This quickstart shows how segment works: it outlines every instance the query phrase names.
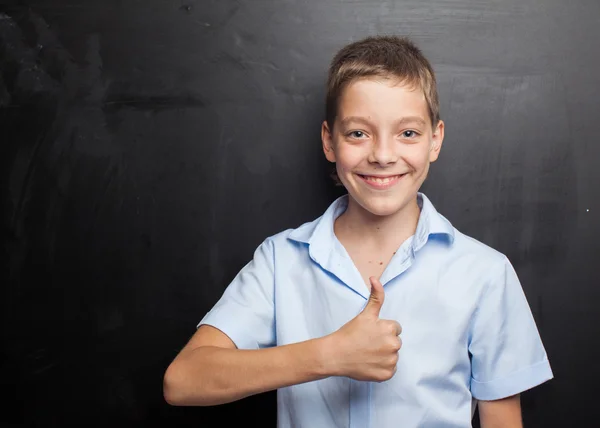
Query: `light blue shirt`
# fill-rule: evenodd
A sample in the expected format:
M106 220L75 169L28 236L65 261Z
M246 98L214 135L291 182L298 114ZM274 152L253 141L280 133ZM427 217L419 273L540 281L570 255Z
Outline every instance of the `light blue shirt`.
M387 294L379 317L398 321L403 329L396 374L386 382L365 382L343 377L334 377L278 389L278 427L321 428L341 427L360 428L427 428L470 427L476 399L492 400L514 395L551 379L553 374L528 304L514 269L504 255L456 230L449 221L437 212L425 195L418 196L421 212L415 235L405 241L393 257L380 279ZM356 267L334 233L334 220L347 209L348 195L336 200L321 217L294 230L288 230L266 239L256 250L253 260L240 271L214 307L199 324L209 324L223 331L241 349L253 349L293 343L324 336L334 332L360 312L367 302L369 291Z

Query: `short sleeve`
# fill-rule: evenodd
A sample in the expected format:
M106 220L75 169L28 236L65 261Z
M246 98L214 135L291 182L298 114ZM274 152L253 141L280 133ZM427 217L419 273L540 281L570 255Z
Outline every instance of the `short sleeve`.
M471 326L469 348L471 359L471 391L474 398L481 400L496 400L520 393L553 378L552 371L536 325L517 275L509 261L505 258L503 263L495 269L487 288L483 293L479 306L473 318Z
M256 250L252 260L240 271L229 285L220 299L199 323L198 327L203 324L210 325L224 332L236 345L240 349L256 349L275 345L274 292L274 261L273 244L271 240L267 238Z

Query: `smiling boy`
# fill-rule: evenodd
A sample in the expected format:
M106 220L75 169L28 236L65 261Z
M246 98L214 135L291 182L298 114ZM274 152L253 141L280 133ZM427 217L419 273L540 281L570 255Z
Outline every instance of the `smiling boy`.
M333 202L321 218L268 238L257 249L251 262L243 268L166 371L164 389L166 401L175 405L216 405L278 388L278 427L469 427L478 399L482 427L522 427L519 394L552 378L551 368L516 273L505 256L456 230L419 190L432 163L438 158L444 137L444 123L440 119L435 75L429 63L412 41L396 37L371 37L344 47L333 59L328 76L326 115L321 132L325 157L336 165L337 178L349 193Z

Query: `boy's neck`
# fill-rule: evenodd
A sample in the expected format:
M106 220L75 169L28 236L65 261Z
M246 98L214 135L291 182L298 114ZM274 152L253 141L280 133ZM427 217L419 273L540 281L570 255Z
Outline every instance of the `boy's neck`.
M334 227L335 233L338 239L346 241L359 241L368 247L391 247L398 248L406 239L415 234L420 214L420 210L416 196L405 206L393 215L385 216L377 216L366 210L349 195L348 206L345 212L336 219Z

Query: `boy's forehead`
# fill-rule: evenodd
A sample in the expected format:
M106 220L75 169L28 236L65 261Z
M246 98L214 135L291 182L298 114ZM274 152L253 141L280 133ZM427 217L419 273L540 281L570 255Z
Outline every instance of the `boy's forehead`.
M355 117L408 117L419 118L425 123L429 123L428 107L424 92L418 85L406 84L398 79L380 78L362 78L353 80L344 86L340 94L338 105L338 119L345 122Z

